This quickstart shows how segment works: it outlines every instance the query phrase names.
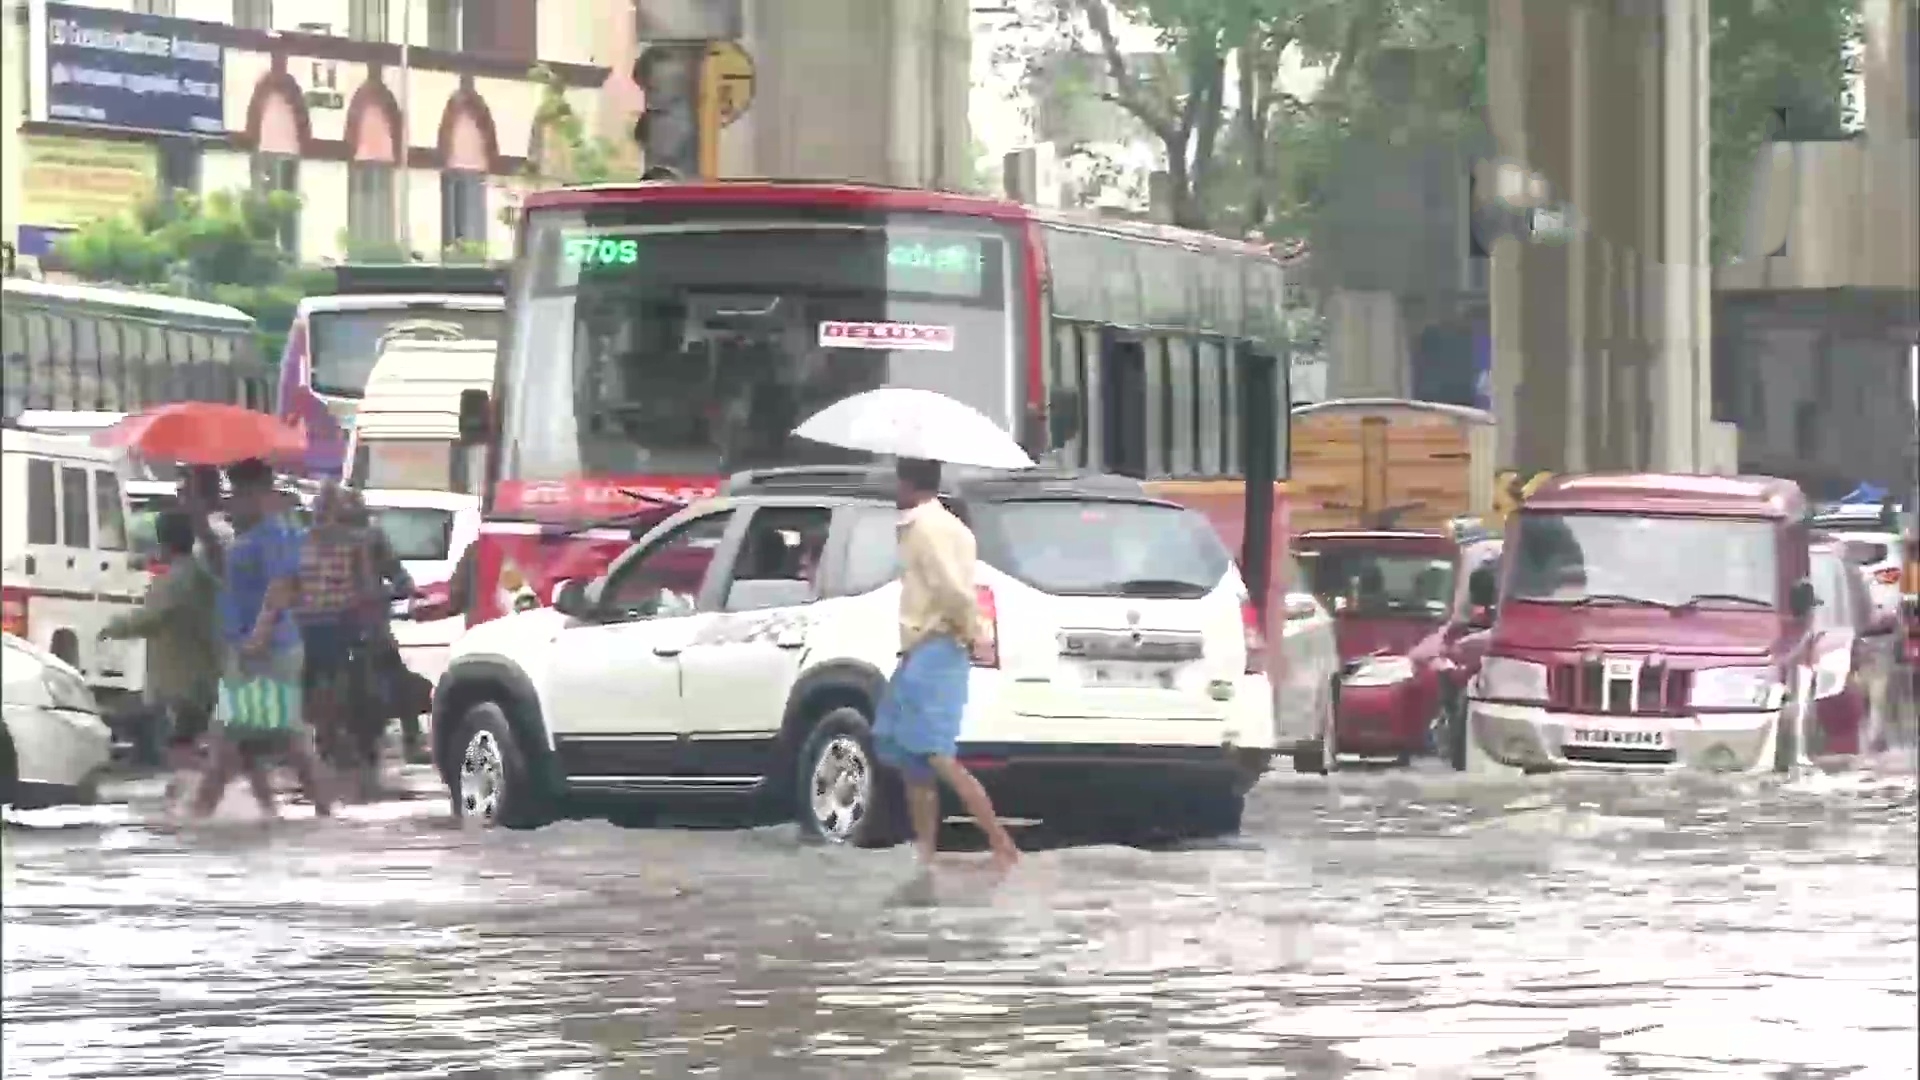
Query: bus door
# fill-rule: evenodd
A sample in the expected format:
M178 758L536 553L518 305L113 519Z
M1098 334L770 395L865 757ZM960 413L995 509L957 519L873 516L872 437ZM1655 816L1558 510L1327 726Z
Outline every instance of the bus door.
M1276 356L1243 351L1237 358L1240 374L1240 428L1243 442L1241 458L1245 481L1245 513L1241 564L1249 592L1264 619L1270 610L1269 602L1282 582L1275 581L1275 486L1281 475L1280 452L1282 429L1288 418L1281 364Z

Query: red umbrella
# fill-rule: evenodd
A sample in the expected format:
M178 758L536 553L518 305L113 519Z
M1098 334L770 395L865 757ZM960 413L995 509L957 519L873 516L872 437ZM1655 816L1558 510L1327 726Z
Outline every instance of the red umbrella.
M249 459L272 459L304 452L307 440L304 428L291 426L270 415L228 404L187 401L158 406L133 415L93 435L95 446L130 450L148 459L192 465L225 466Z

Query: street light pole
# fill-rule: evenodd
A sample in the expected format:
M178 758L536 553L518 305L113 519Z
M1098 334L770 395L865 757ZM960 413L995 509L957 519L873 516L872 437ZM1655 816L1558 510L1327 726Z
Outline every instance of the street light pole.
M410 125L410 49L412 0L402 0L402 30L400 48L400 75L401 85L399 95L400 119L398 173L396 188L398 204L397 229L404 262L413 258L410 221L410 160L411 148Z

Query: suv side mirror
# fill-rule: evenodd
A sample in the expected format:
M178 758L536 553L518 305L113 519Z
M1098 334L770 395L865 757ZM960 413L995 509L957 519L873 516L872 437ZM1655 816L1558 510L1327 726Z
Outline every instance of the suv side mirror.
M1081 400L1078 391L1064 387L1057 387L1051 391L1048 400L1048 433L1049 449L1058 449L1079 435L1082 429Z
M1790 589L1787 600L1789 614L1798 620L1810 615L1819 602L1812 583L1804 580L1796 583Z
M468 446L484 444L491 433L491 410L490 393L485 389L469 388L461 390L459 400L458 435L461 445Z
M571 618L582 619L588 618L593 606L588 591L589 581L583 578L570 578L560 584L553 594L552 608Z

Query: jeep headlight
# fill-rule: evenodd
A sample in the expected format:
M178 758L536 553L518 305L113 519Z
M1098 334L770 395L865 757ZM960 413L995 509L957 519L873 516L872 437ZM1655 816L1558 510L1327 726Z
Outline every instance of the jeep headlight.
M1546 665L1507 657L1488 657L1483 663L1474 683L1474 697L1488 700L1537 703L1546 701L1548 694Z
M1354 687L1375 687L1392 685L1410 680L1413 676L1414 670L1411 658L1404 656L1372 656L1358 660L1353 669L1344 679L1346 685Z
M1700 669L1694 672L1689 701L1693 707L1729 709L1750 708L1770 711L1779 708L1785 696L1785 687L1770 667L1721 667Z

